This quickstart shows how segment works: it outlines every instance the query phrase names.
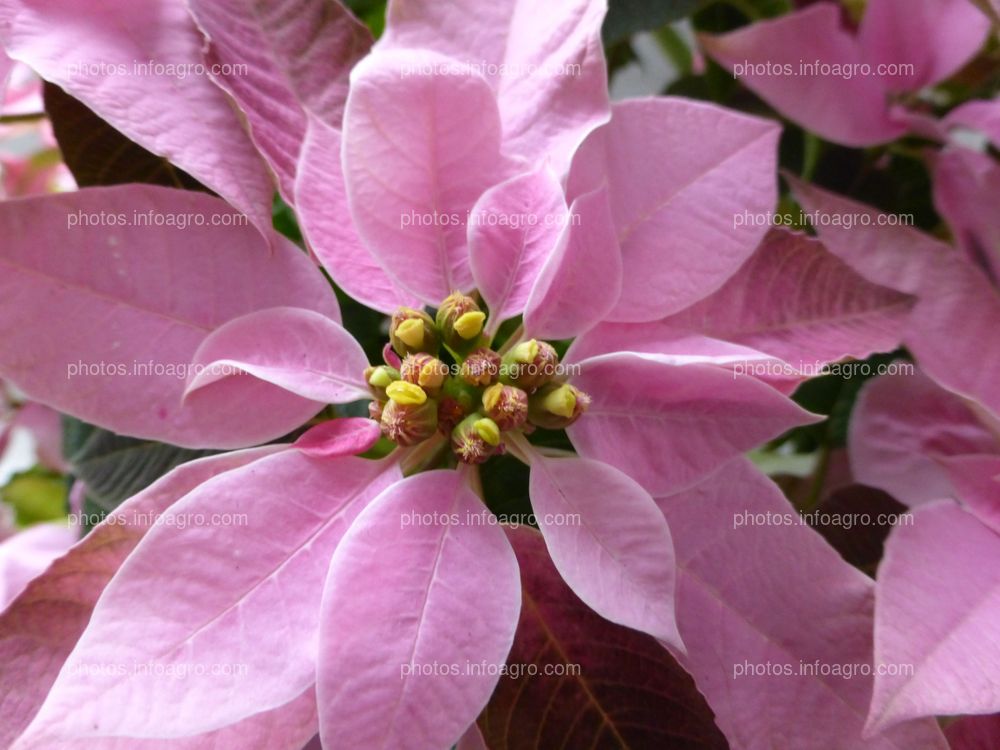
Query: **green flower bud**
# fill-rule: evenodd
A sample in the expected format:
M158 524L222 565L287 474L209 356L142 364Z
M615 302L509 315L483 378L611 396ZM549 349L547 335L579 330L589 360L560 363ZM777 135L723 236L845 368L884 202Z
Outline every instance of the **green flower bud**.
M401 446L410 446L421 442L433 436L437 430L438 403L425 397L422 403L404 403L392 398L383 406L380 421L383 434L392 441Z
M533 339L519 343L503 356L499 381L519 388L530 393L552 380L558 371L559 359L556 350L548 343Z
M491 419L484 417L480 414L472 414L461 421L452 432L452 448L461 461L468 464L477 464L485 462L488 458L496 453L501 443L501 436L499 427Z
M384 400L387 398L386 393L386 388L393 382L400 379L400 372L394 368L383 365L384 366L368 367L365 371L365 378L373 394L377 399Z
M443 301L436 314L436 322L446 346L456 353L463 354L477 346L486 320L486 315L480 309L474 299L458 292L454 292Z
M500 356L488 348L480 347L470 353L462 364L460 371L460 377L467 383L474 386L486 386L495 382L499 374L501 362Z
M394 350L401 356L418 352L423 352L436 355L440 347L440 335L433 321L427 313L402 306L393 314L390 324L390 342Z
M523 425L527 419L528 413L528 396L522 389L498 383L487 388L483 395L482 400L484 412L504 431L515 429Z
M587 409L591 401L590 396L569 384L550 383L541 388L529 398L528 411L528 420L536 426L548 429L562 429L574 423Z

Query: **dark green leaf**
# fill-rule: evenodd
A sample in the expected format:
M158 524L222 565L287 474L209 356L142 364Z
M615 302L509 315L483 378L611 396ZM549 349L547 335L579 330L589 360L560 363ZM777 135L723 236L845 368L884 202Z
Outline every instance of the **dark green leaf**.
M275 195L272 211L273 226L275 230L300 246L303 244L303 237L293 210L279 195Z
M346 5L367 25L375 39L379 38L384 30L385 22L386 0L346 0Z
M608 13L602 28L602 36L605 44L613 44L638 32L656 29L664 25L684 18L706 3L706 0L610 0Z
M112 511L126 499L139 492L180 464L212 454L212 451L186 449L153 441L121 436L100 428L84 424L70 417L64 417L64 446L72 449L66 453L73 475L85 483L87 491L83 512L90 521L92 514L100 517Z
M504 455L492 458L480 467L480 472L486 504L494 514L505 519L528 519L532 512L528 490L528 467L512 456Z

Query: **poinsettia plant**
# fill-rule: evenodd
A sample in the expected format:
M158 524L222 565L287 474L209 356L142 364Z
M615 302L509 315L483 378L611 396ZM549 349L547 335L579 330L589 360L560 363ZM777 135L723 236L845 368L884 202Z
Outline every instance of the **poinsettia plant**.
M0 0L0 83L16 65L46 81L34 118L51 131L80 188L0 201L0 376L26 405L64 414L61 466L73 476L67 509L72 548L23 574L0 612L0 746L14 748L497 748L588 747L945 749L988 739L1000 707L997 581L1000 458L998 228L989 201L998 195L996 81L963 70L994 57L993 8L966 0L871 0L862 14L834 3L680 3L672 10L596 0L354 3L365 22L336 0ZM872 172L894 187L920 187L947 223L948 241L903 225L879 207ZM677 69L669 91L622 92L623 70L650 39ZM860 570L818 514L838 496L862 512L851 544L873 544L873 569ZM879 490L902 509L892 531L863 500ZM939 716L966 717L945 734Z

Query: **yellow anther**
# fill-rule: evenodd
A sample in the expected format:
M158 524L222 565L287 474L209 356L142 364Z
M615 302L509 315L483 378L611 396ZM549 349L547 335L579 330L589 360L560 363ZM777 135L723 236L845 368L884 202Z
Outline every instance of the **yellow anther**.
M503 394L503 385L498 383L486 389L483 393L482 402L487 411L491 411L494 410Z
M401 405L421 405L427 401L427 395L420 386L403 381L393 381L386 389L387 396L395 402Z
M477 337L482 332L486 317L485 313L478 311L471 311L463 314L454 321L454 331L465 340L471 340Z
M439 360L435 359L423 365L418 374L417 378L419 385L425 388L439 388L443 383L448 374L447 366Z
M498 426L492 419L486 418L482 418L475 421L473 427L480 438L488 444L495 447L500 444L500 438L501 434Z
M570 386L566 385L562 385L544 396L542 400L542 405L545 410L551 413L562 417L569 418L573 416L577 405L577 398L575 390Z
M519 343L510 351L510 357L513 361L526 364L533 363L538 356L539 348L538 342L534 339Z
M424 322L419 319L408 319L401 322L397 327L395 333L397 337L409 347L416 349L422 347L424 340Z

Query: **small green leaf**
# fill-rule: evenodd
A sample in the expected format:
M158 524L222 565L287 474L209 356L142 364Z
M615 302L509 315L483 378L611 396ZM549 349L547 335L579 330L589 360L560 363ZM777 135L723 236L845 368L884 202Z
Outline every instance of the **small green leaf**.
M15 520L18 526L26 526L41 522L50 521L65 517L67 510L67 483L63 477L41 468L36 468L15 475L7 485L0 489L0 500L12 507L15 513Z

